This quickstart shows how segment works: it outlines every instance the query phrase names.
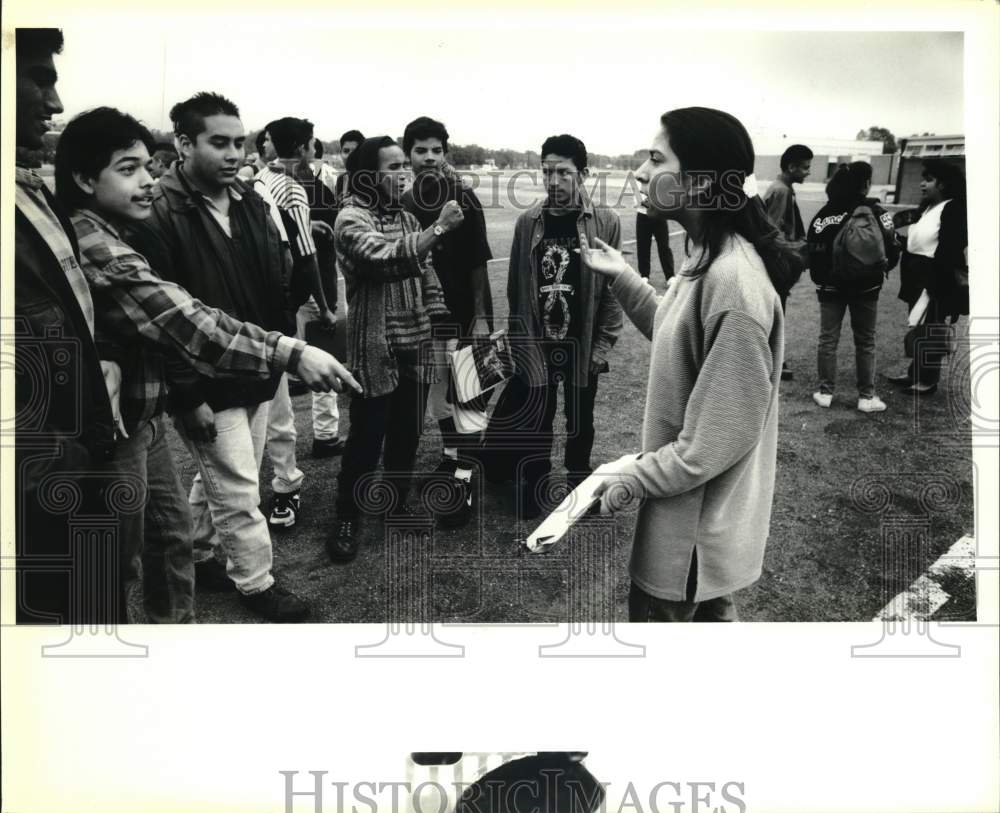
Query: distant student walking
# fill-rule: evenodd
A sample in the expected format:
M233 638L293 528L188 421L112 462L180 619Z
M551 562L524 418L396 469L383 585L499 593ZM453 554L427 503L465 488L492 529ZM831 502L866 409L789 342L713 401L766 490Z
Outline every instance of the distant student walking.
M794 144L786 149L779 160L780 173L767 189L763 198L768 217L791 247L804 254L806 247L805 230L800 212L795 199L794 184L804 182L811 172L811 162L814 156L809 147L801 144ZM792 380L793 374L785 361L781 374L782 380ZM787 293L781 295L782 312L786 311Z

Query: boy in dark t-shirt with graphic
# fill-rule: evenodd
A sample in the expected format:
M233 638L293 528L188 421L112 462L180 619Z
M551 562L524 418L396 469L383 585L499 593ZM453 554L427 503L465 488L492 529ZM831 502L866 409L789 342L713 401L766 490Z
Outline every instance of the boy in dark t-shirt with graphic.
M623 325L622 310L605 281L581 265L578 252L582 239L592 246L596 237L615 247L620 245L620 224L617 215L606 207L594 206L581 186L587 173L587 151L582 141L568 134L547 138L541 150L546 199L521 214L515 227L508 277L511 334L517 370L501 396L488 427L483 458L488 478L495 481L518 479L518 512L523 519L537 517L548 502L553 426L559 392L562 388L567 426L565 461L570 486L574 486L591 473L590 456L594 439L593 415L599 374L609 371L608 358Z

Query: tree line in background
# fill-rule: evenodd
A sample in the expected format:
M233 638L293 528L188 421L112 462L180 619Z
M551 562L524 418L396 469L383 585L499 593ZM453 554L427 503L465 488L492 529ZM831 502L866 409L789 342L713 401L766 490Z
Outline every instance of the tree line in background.
M453 166L463 169L475 166L482 166L492 161L498 169L540 169L540 155L534 151L521 151L505 148L493 149L474 144L465 145L451 144L449 151L449 160ZM646 150L637 150L631 154L607 155L588 152L588 162L592 169L636 170L645 159ZM892 132L882 127L870 127L857 132L857 140L882 141L884 155L897 152L897 140ZM53 123L54 129L45 135L43 148L32 163L53 163L59 132L66 123L56 119ZM331 164L340 167L338 140L322 141L324 155ZM150 128L156 143L173 143L173 132ZM247 155L255 152L255 141L260 129L247 132ZM397 140L402 143L401 135Z

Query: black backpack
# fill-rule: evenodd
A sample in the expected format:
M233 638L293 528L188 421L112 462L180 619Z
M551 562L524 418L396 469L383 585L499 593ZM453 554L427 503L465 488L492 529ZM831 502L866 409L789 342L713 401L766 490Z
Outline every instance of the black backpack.
M873 209L867 205L859 205L844 219L832 245L832 259L829 279L831 284L837 287L849 288L868 283L877 284L884 275L888 264L883 234Z

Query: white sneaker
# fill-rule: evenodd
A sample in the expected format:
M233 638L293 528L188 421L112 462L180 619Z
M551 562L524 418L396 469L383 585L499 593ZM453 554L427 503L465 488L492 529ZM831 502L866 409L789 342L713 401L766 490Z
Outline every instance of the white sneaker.
M887 409L887 405L876 395L867 399L863 398L859 398L857 405L858 410L865 413L871 413L882 412Z
M817 405L823 408L830 408L832 401L833 395L829 393L814 392L812 396Z

